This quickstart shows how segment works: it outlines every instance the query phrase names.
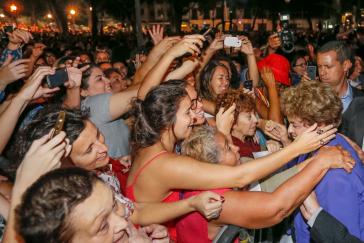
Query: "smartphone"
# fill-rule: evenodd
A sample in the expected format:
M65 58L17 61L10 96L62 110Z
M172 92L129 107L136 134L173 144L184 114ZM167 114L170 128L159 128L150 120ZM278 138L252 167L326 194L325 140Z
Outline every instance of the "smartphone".
M208 35L206 34L210 34L209 33L212 29L212 28L211 26L208 30L207 28L207 32L206 30L202 35L205 37Z
M3 29L5 33L12 33L14 30L14 26L10 25L6 25L8 26L4 26Z
M243 87L246 89L252 90L253 88L253 81L251 80L247 80L243 83Z
M66 69L67 68L57 69L54 75L50 75L46 76L46 82L49 88L53 88L61 86L66 82L69 80L68 74Z
M315 66L307 66L306 69L308 76L311 80L315 80L316 78L317 67Z
M234 37L228 36L229 37L225 37L224 42L224 46L227 47L233 47L237 48L241 47L241 40L238 39L238 37Z
M56 123L54 126L55 131L54 132L52 136L52 138L57 135L62 131L64 123L66 116L65 110L64 112L63 110L59 112Z

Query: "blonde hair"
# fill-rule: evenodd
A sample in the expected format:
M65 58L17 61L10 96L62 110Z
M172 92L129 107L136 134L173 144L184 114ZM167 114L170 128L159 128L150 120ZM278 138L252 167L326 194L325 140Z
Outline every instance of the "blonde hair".
M205 125L201 125L203 126L198 126L194 127L190 136L186 139L185 139L181 145L181 154L184 155L189 156L197 160L203 161L211 163L219 163L218 153L218 149L216 145L215 136L218 132L216 128Z
M310 125L317 123L320 125L325 125L332 124L338 127L341 121L341 115L343 108L341 100L332 88L327 84L317 81L309 81L307 82L302 82L296 86L288 88L282 93L280 101L281 103L281 108L284 114L288 117L296 117L302 119L302 121Z

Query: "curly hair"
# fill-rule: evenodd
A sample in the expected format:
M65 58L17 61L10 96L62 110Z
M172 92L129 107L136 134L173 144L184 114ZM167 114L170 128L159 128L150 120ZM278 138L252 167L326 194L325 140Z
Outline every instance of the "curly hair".
M64 109L58 104L51 104L46 106L35 115L31 122L22 129L18 131L12 139L8 149L6 153L7 157L13 162L11 171L15 172L20 163L34 140L38 139L47 134L55 125L60 111L63 110L66 112L66 118L63 126L63 130L67 134L67 138L69 139L71 144L74 142L85 127L84 121L88 118L88 112L86 111Z
M215 136L218 131L216 128L205 125L201 126L197 126L192 129L192 132L189 137L184 140L181 145L181 154L184 155L189 156L197 160L203 161L211 163L219 163L218 150L215 140Z
M101 181L94 173L77 167L54 170L42 176L33 184L27 189L22 198L21 204L17 207L15 212L16 222L16 230L24 239L26 243L46 242L50 243L71 242L74 235L74 226L70 220L73 209L78 205L83 202L91 195L96 182Z
M244 92L242 88L235 90L230 90L227 92L218 96L216 104L216 113L218 112L220 108L229 109L227 108L231 107L235 102L236 106L234 117L234 121L236 122L240 112L249 112L254 111L256 107L254 99L249 95L245 93Z
M228 71L228 68L217 60L212 60L205 66L201 72L199 80L196 87L199 95L203 98L208 100L213 101L216 99L213 94L213 92L211 86L211 81L217 67L222 67Z
M134 154L141 148L145 148L151 146L159 140L162 132L169 126L174 124L179 106L180 102L183 98L188 96L186 89L185 91L186 83L182 80L171 80L156 87L149 91L144 100L134 100L133 105L132 112L134 116L134 123L131 135L131 139L132 149Z
M325 125L332 124L338 127L341 121L341 115L343 108L341 100L329 85L318 81L310 81L308 82L302 82L296 86L288 88L282 93L280 103L281 101L281 108L286 117L295 117L299 118L308 125L316 123L320 125Z

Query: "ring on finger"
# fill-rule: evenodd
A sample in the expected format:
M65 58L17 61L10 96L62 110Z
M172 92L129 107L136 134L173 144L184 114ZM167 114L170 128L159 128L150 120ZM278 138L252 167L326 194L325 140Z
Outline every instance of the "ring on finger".
M322 138L320 141L320 145L324 145L325 143L325 142Z
M318 135L320 135L324 133L325 132L321 129L318 129L317 132Z

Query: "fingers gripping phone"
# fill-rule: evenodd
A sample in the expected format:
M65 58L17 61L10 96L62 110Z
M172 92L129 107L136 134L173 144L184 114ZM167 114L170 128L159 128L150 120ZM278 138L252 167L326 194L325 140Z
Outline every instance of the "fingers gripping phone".
M5 33L12 33L14 30L14 26L10 25L6 25L8 26L4 26L3 29Z
M58 87L64 85L64 83L68 81L69 79L68 74L66 68L64 68L56 70L55 74L46 76L46 82L49 88L53 88Z
M66 115L65 111L61 110L63 111L60 111L57 118L56 123L54 126L55 131L54 132L52 136L52 138L57 135L62 131L64 124L66 116Z
M316 69L317 70L316 66L307 66L306 70L309 78L312 80L315 80L316 78L316 71L317 73Z
M225 37L224 42L224 46L227 47L233 47L237 48L241 47L242 42L241 41L238 37L234 37L228 36L229 37Z

